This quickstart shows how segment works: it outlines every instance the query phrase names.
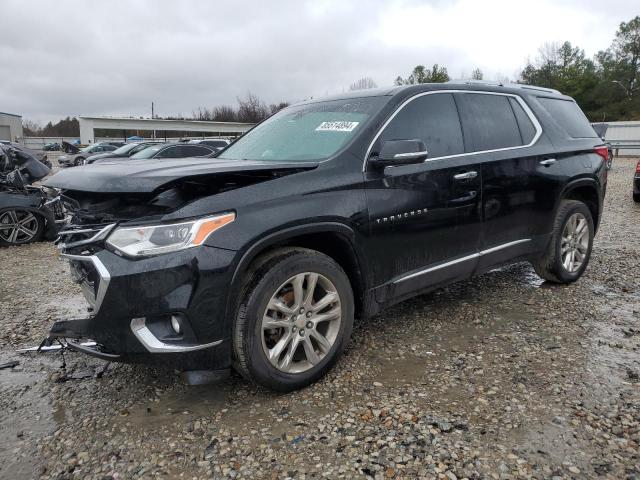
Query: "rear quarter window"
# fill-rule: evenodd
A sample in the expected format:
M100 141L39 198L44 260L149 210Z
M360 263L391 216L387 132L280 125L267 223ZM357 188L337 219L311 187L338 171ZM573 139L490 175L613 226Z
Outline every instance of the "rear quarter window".
M543 97L538 97L537 99L563 130L572 138L596 138L598 137L588 120L577 104L573 101L555 98Z
M517 123L519 127L523 143L527 145L533 141L536 133L536 129L531 120L519 102L513 97L509 97L509 101L516 117Z

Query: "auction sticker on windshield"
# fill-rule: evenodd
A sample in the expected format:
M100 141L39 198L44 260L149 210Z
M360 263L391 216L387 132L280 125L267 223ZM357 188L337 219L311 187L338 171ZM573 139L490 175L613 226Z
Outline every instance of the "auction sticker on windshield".
M322 122L316 129L316 131L329 131L346 132L350 132L354 130L360 122L340 121L331 121L329 122Z

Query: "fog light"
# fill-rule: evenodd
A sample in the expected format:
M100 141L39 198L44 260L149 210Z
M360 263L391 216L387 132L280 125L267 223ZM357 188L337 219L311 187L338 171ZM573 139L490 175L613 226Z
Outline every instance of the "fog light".
M176 334L180 335L182 332L182 328L181 323L179 317L172 315L171 318L171 324L172 328Z

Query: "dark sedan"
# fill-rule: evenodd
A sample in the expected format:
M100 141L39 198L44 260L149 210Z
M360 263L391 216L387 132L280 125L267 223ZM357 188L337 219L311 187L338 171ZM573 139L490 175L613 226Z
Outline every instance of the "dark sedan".
M153 145L158 145L160 142L137 142L135 143L128 143L110 152L96 154L88 157L83 161L85 165L91 164L102 161L102 160L120 158L127 158Z
M133 155L128 158L135 159L154 159L175 158L198 157L207 157L217 152L217 150L213 147L197 144L171 143L151 146Z

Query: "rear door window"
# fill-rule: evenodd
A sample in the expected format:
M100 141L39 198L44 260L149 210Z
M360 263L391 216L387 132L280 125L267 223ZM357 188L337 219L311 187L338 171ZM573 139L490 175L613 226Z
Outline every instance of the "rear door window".
M392 120L375 143L372 154L379 154L382 142L390 140L402 140L421 139L425 144L428 152L429 158L433 158L464 153L464 144L461 125L456 105L452 94L448 93L426 94L409 102Z
M597 138L598 136L590 124L587 118L576 103L571 100L567 100L556 98L542 97L538 97L538 100L554 119L563 130L572 138Z
M163 150L156 155L155 158L180 158L179 147L175 146L176 147L170 147Z
M180 146L181 152L181 156L186 157L196 157L205 156L211 154L213 150L200 146L190 145Z
M520 146L524 144L514 111L507 96L503 95L472 93L459 94L462 122L465 129L465 133L469 135L474 151L483 151Z

